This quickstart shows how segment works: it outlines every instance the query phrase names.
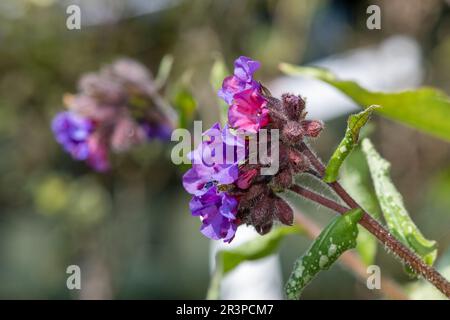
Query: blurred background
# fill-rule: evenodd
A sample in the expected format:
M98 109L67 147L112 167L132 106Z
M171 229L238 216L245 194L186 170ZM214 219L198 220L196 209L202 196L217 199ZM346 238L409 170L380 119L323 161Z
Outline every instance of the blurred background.
M354 108L350 102L323 98L330 103L324 106L312 98L331 90L324 84L313 86L307 83L308 91L280 74L277 66L281 62L330 65L345 75L348 67L356 78L375 79L374 88L382 87L390 79L397 79L384 89L424 84L434 86L450 94L450 7L448 2L436 0L343 1L259 0L126 0L65 1L49 0L1 0L0 5L0 298L41 298L48 299L109 298L204 299L209 280L209 241L198 232L200 221L191 217L188 208L189 197L180 186L182 171L170 162L171 143L154 142L134 149L130 153L113 156L113 170L106 174L95 174L83 163L73 161L54 140L50 128L51 119L62 107L62 94L76 91L77 78L85 72L95 70L116 58L126 56L140 61L155 73L163 56L172 53L175 62L168 82L175 82L189 75L189 88L197 102L196 119L203 119L205 127L217 121L219 113L215 93L208 78L215 58L222 55L231 70L234 58L244 55L260 60L263 66L256 76L269 87L272 82L276 93L284 91L283 84L300 94L312 97L310 115L321 115L328 128L313 144L321 157L327 159L343 135L348 112ZM394 182L405 198L406 207L427 238L437 240L441 254L450 246L450 144L378 116L371 136L381 154L391 162ZM304 291L303 299L370 299L379 297L345 269L336 264L329 272L324 272ZM399 37L402 44L397 54L406 55L392 68L369 68L368 64L383 65L387 56L370 55L367 64L349 59L357 52L376 52ZM284 280L289 275L294 261L307 247L311 240L293 236L283 243L280 256ZM379 250L377 261L384 273L404 285L409 282L397 260ZM73 264L80 265L82 272L82 290L69 291L66 286L66 267ZM66 7L77 3L81 9L81 30L66 29ZM366 27L367 7L373 3L381 7L381 30L370 30ZM294 201L298 208L324 224L333 216L312 205ZM389 58L398 58L395 47Z

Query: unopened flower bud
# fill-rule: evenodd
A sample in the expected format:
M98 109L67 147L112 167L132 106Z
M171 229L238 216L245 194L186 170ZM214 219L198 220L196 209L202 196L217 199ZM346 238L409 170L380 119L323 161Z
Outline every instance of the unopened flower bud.
M273 217L272 213L273 211L273 198L267 195L265 195L257 202L254 208L250 209L251 224L254 226L258 233L263 234L267 233L270 229L272 225Z
M289 160L294 173L298 173L306 171L310 166L309 160L308 160L306 156L301 153L298 150L292 149L290 150L289 151Z
M298 96L291 94L282 94L282 99L284 107L289 119L295 121L301 119L301 117L305 108L305 101L299 96Z
M271 220L269 221L268 221L264 224L256 226L255 225L255 229L260 235L264 235L266 234L271 230L273 225L273 221Z
M282 138L285 143L290 145L294 145L299 143L301 142L303 138L303 134L302 125L299 123L295 121L288 121L284 127L282 131Z
M271 181L271 187L274 192L282 192L289 188L292 184L292 174L290 168L286 168L273 177Z
M292 225L293 223L293 211L291 207L281 198L277 196L276 195L273 201L274 209L274 213L281 223L285 224L286 225Z
M321 132L322 131L324 126L322 121L314 120L305 120L301 122L301 125L305 136L313 137L317 137Z
M267 185L263 184L254 184L250 186L250 187L242 196L239 203L239 210L242 210L247 209L253 207L253 206L257 199L258 199L268 192L268 188Z
M241 189L248 189L252 183L254 179L258 174L258 169L254 168L253 169L245 170L241 171L239 175L237 182L236 180L236 185Z

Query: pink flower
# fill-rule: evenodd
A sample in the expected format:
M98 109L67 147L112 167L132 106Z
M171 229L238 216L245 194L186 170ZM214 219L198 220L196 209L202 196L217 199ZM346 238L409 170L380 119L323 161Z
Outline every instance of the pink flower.
M218 96L224 100L227 104L231 105L234 97L237 93L250 88L260 89L260 84L253 79L253 75L260 66L259 62L244 56L242 56L235 60L234 67L234 75L226 77L223 82L222 88L218 91Z
M257 89L250 88L235 95L234 98L233 103L229 109L228 118L230 126L240 131L243 131L251 133L257 133L259 129L266 126L269 122L269 112L266 106L267 102Z
M87 141L89 150L89 156L87 159L88 164L95 170L99 172L104 172L109 170L110 166L108 158L108 147L104 140L102 136L99 132L95 132L89 137Z

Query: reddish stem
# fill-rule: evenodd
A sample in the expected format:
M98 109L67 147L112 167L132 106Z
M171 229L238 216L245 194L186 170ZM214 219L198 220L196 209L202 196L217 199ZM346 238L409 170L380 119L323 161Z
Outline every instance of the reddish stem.
M323 206L328 208L341 214L343 214L349 211L350 209L346 207L341 205L334 201L323 196L298 185L291 185L290 190L304 197L322 205Z
M421 275L430 282L445 295L450 299L450 283L436 270L432 267L427 265L426 263L407 247L395 238L377 221L370 216L345 190L337 181L328 184L343 201L351 208L361 208L364 214L359 223L375 236L378 240L395 254L405 263L411 267L416 273ZM314 201L340 213L346 208L337 203L331 204L334 201L316 194L312 195L313 192L305 189L291 188L294 192L301 191L300 194ZM316 155L310 149L304 142L300 147L303 154L307 157L314 168L322 175L325 173L325 167Z

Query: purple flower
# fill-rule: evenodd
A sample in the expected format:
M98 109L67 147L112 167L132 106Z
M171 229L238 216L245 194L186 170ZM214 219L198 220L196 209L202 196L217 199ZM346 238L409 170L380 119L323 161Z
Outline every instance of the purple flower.
M238 177L238 168L239 162L245 158L245 144L243 139L231 134L227 126L220 130L220 126L217 122L215 125L203 133L204 141L193 151L188 156L193 163L192 167L183 177L183 185L186 191L194 195L199 196L206 193L208 189L217 184L232 184Z
M200 216L202 223L200 230L206 237L215 240L223 239L224 242L230 242L234 237L237 227L236 214L237 212L238 202L236 198L227 194L228 193L218 191L217 187L213 185L207 192L200 196L194 196L190 202L189 206L193 216Z
M260 63L249 58L244 56L242 56L235 60L234 67L234 75L228 77L224 79L222 86L217 95L224 100L227 104L231 105L234 99L234 95L244 90L251 88L260 90L260 84L253 79L253 75L256 70L260 67Z
M52 130L58 143L61 144L66 152L70 153L73 158L79 160L87 160L89 156L88 138L94 129L94 124L88 119L76 115L70 112L59 112L54 118L52 122Z
M151 139L158 139L164 141L170 141L171 136L172 132L172 127L168 124L156 124L142 123L141 125L145 131L148 138Z
M256 133L262 127L266 126L269 121L269 112L266 107L266 100L261 91L261 85L253 79L254 72L260 67L260 63L247 57L241 56L235 62L234 75L228 77L224 79L222 87L218 92L218 96L226 101L230 106L228 114L228 121L231 126L241 132Z
M94 132L95 128L94 122L89 119L81 117L71 112L61 112L56 115L52 122L52 130L58 143L62 145L65 151L69 153L74 159L87 161L90 166L97 171L105 171L109 168L107 148L104 143L101 143L101 138L99 134Z
M240 56L239 58L235 60L234 67L235 65L234 74L235 76L242 81L249 82L250 82L254 79L252 79L254 72L260 68L260 62L244 56Z

